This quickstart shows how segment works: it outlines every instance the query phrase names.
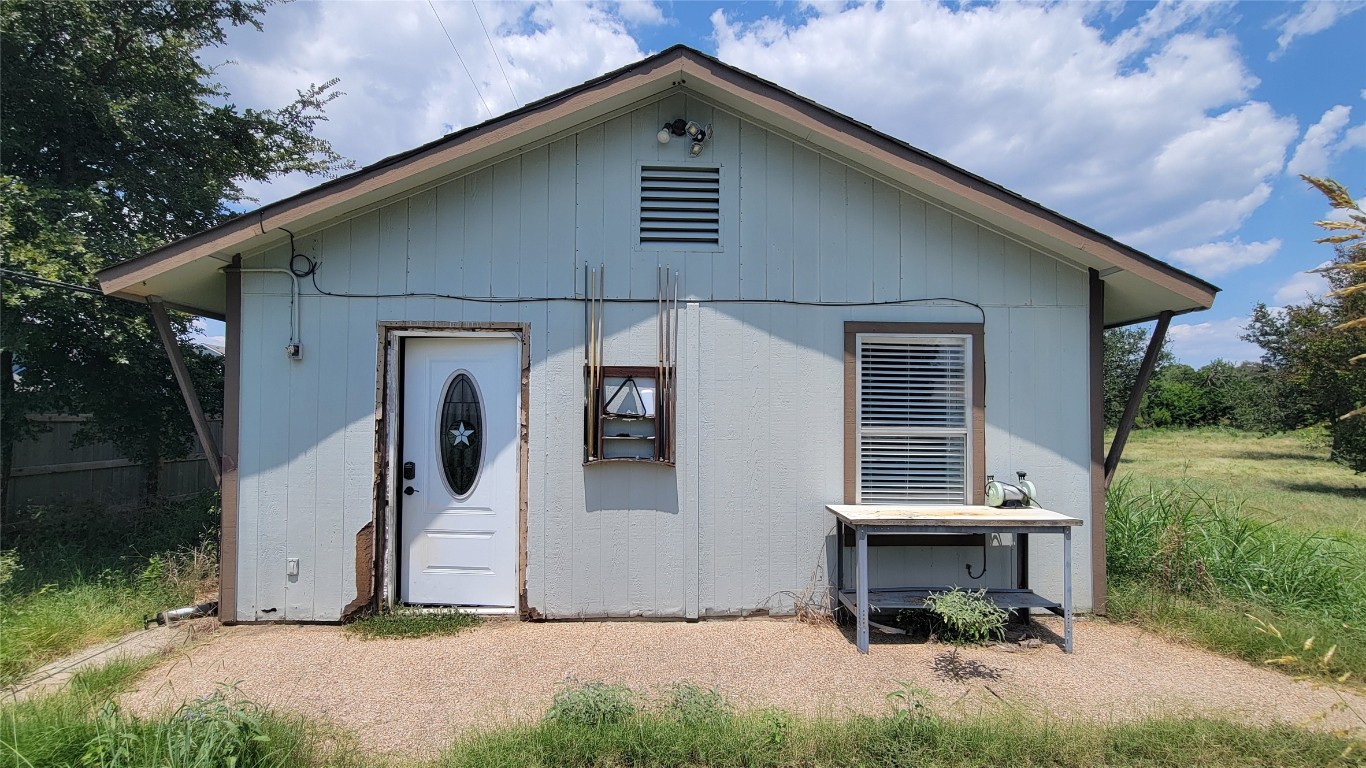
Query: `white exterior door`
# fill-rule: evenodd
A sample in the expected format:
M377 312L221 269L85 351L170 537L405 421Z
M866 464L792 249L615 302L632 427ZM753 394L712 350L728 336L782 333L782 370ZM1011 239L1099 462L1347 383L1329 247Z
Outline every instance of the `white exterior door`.
M406 339L401 411L403 429L397 481L400 497L400 600L410 604L516 608L518 595L518 491L519 487L518 416L520 409L520 341L512 336L413 338Z

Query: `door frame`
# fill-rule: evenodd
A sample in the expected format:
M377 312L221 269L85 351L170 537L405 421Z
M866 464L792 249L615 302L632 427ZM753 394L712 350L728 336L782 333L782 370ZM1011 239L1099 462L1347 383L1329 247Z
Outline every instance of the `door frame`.
M529 448L530 325L526 323L411 321L381 321L378 325L378 353L375 464L375 532L370 554L357 550L358 582L362 556L373 555L373 561L367 568L371 574L371 605L377 609L388 609L397 603L398 589L397 544L399 496L397 472L390 470L398 464L402 426L401 396L403 380L405 338L458 338L500 337L517 339L520 352L519 412L518 416L517 607L511 611L479 611L514 613L523 618L528 616L526 581Z

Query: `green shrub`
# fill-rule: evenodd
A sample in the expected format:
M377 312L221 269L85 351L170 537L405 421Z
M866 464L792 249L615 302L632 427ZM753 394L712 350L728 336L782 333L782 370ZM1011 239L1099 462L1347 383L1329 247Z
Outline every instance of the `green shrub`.
M635 694L627 687L596 681L581 683L571 682L555 694L551 707L545 716L548 721L565 725L580 727L595 727L618 723L636 714L639 710L635 703Z
M978 643L1003 637L1008 614L986 597L986 590L967 591L956 588L948 591L930 594L925 600L926 607L943 626L943 639L957 643Z
M684 725L693 726L709 724L724 720L734 715L729 703L715 688L704 689L691 682L681 682L673 685L667 690L663 707L664 712Z

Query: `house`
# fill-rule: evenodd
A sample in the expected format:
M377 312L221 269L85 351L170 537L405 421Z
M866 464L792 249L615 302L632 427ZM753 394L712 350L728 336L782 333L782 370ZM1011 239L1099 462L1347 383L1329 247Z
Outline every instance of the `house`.
M1217 288L937 158L702 53L680 46L100 272L106 293L227 320L227 384L222 461L222 617L226 622L335 621L392 603L461 605L533 618L723 616L785 611L828 588L836 558L830 503L900 500L980 504L985 477L1027 471L1047 508L1083 519L1074 571L1079 610L1099 609L1104 593L1101 341L1103 328L1209 308ZM1038 541L1026 562L1009 535L975 541L924 541L880 552L872 581L1009 586L1017 567L1041 593L1061 583L1056 542Z

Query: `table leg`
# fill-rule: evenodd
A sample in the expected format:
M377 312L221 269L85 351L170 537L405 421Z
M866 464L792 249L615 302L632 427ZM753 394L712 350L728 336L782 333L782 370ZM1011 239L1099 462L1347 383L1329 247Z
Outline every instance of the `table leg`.
M844 552L844 542L845 522L836 518L836 549L835 578L832 580L835 586L835 592L832 604L832 616L838 624L842 624L841 607L840 599L844 584L843 572Z
M1073 650L1073 606L1072 583L1072 532L1070 527L1065 527L1063 531L1064 537L1064 561L1063 566L1064 596L1064 652L1070 654Z
M856 538L855 565L856 576L857 604L856 610L857 616L856 639L859 652L867 654L869 650L869 621L867 545L867 528L863 526L855 526Z

